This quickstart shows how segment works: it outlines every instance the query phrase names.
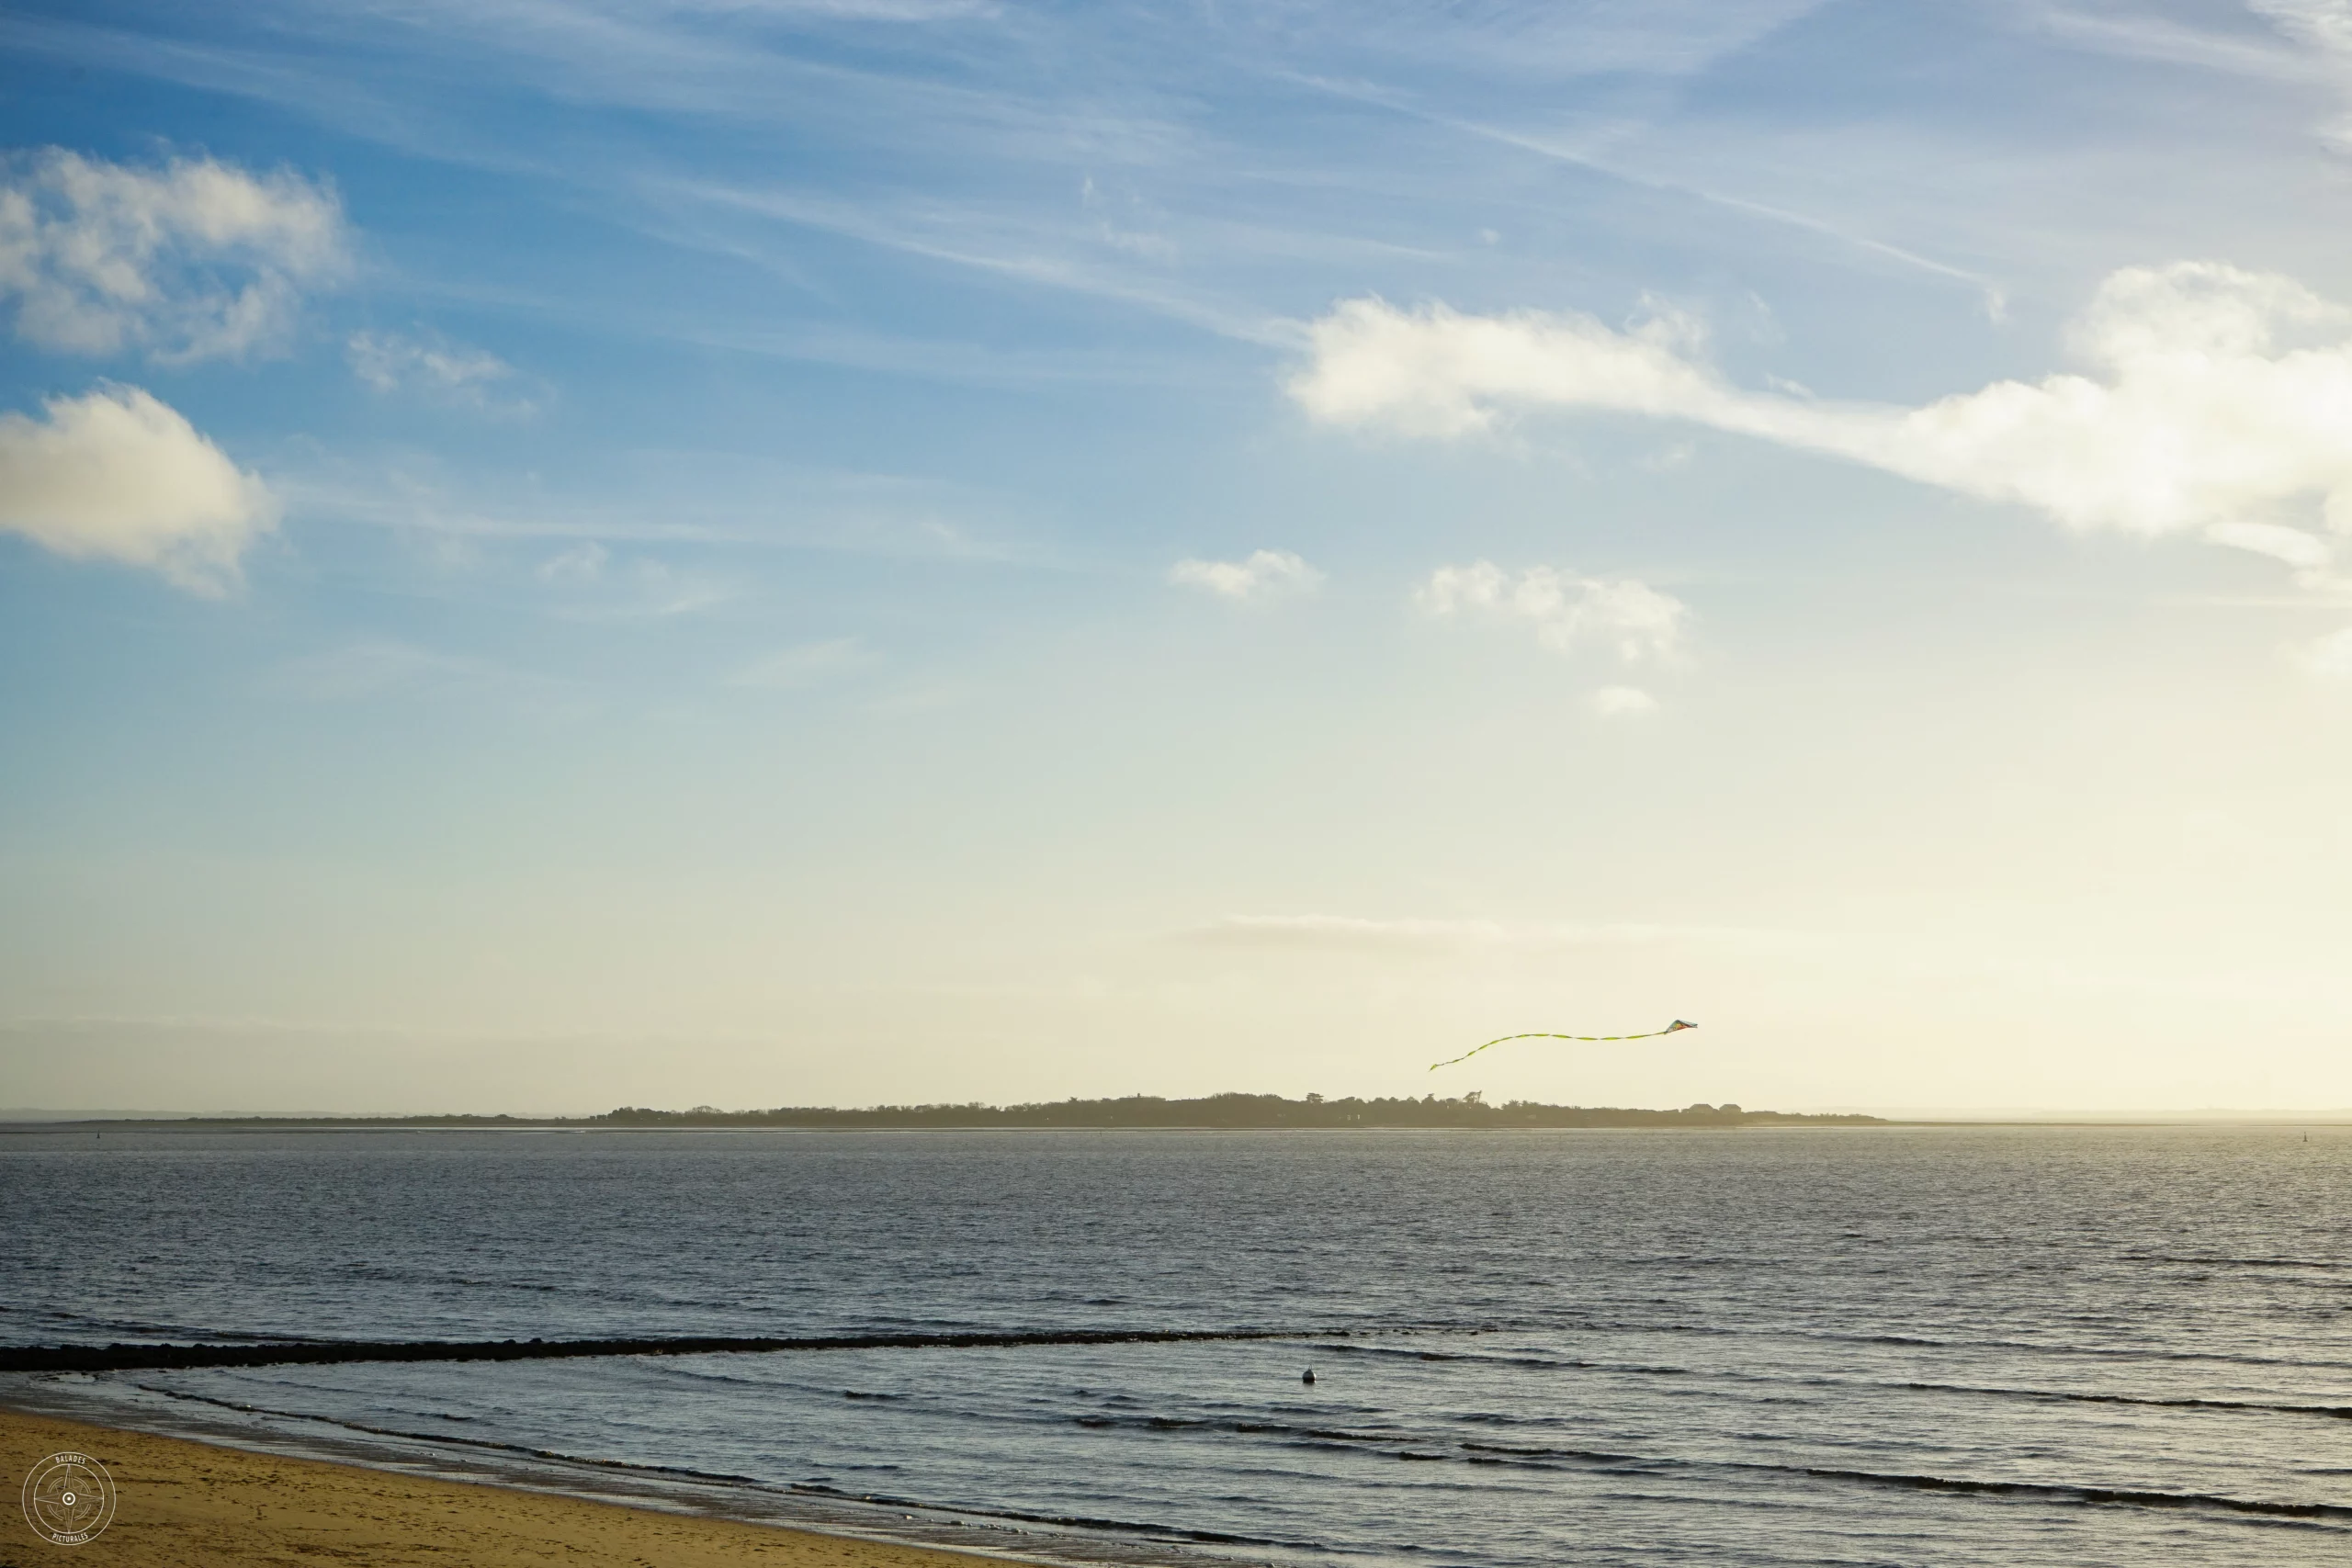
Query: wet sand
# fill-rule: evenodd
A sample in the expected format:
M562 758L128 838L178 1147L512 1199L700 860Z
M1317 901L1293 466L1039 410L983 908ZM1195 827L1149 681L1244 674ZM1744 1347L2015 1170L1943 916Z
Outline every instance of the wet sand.
M250 1565L350 1564L376 1568L728 1568L741 1563L789 1568L976 1568L975 1555L656 1511L238 1450L0 1409L0 1464L5 1466L6 1496L0 1500L0 1564L7 1568L246 1568ZM78 1546L52 1546L31 1531L18 1502L28 1471L46 1455L65 1450L88 1453L110 1472L119 1498L113 1522L98 1539Z

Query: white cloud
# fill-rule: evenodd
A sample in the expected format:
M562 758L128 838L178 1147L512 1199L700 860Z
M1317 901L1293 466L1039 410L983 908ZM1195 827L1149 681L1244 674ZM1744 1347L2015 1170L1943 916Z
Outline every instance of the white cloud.
M1591 701L1595 712L1605 717L1626 717L1638 716L1656 712L1659 705L1656 698L1643 689L1628 686L1617 685L1599 689L1592 694Z
M279 503L259 477L243 471L176 412L138 388L106 386L82 397L49 400L43 419L13 412L0 414L0 529L21 534L53 552L71 557L107 558L158 570L185 588L214 593L234 579L244 546L277 522Z
M492 354L432 334L419 337L362 331L353 334L346 343L346 355L355 376L376 391L388 394L404 391L492 412L524 414L534 412L536 404L526 397L495 395L516 375L511 366Z
M212 159L175 159L153 169L115 164L53 148L0 163L0 297L16 300L17 334L47 349L101 355L139 349L166 363L242 356L278 340L291 324L301 285L333 276L345 263L345 232L340 204L332 191L285 170L261 176Z
M2346 627L2313 640L2296 650L2296 660L2310 673L2332 679L2352 680L2352 627Z
M1627 662L1670 656L1679 647L1688 605L1634 579L1587 579L1542 564L1510 574L1487 560L1465 565L1440 567L1416 593L1416 603L1428 614L1440 616L1471 614L1528 624L1544 646L1564 653L1588 641L1606 642Z
M2052 374L2036 382L2003 381L1915 408L1814 400L1736 388L1705 361L1690 324L1669 317L1619 332L1579 313L1464 316L1440 304L1407 311L1373 298L1345 301L1310 326L1312 360L1289 387L1317 420L1429 436L1458 436L1491 427L1507 411L1544 407L1608 410L1678 419L1847 458L1962 494L2031 506L2068 526L2155 535L2222 529L2222 541L2279 554L2285 534L2230 532L2316 505L2337 528L2352 527L2352 314L2287 278L2206 262L2112 273L2073 330L2072 344L2094 374Z
M2269 557L2295 568L2298 579L2315 587L2331 581L2335 550L2327 541L2304 530L2275 524L2254 522L2227 522L2210 525L2202 533L2210 542Z
M1290 551L1259 549L1241 561L1218 561L1193 558L1179 561L1170 570L1168 581L1172 584L1199 588L1237 602L1263 602L1311 593L1324 581L1324 574Z
M1308 328L1313 364L1290 382L1290 391L1317 420L1337 424L1383 425L1406 434L1453 438L1494 425L1494 404L1511 401L1620 409L1683 416L1731 395L1709 369L1684 356L1692 345L1686 323L1675 317L1654 318L1622 334L1588 316L1522 311L1496 317L1464 316L1441 304L1409 312L1370 298L1344 301Z

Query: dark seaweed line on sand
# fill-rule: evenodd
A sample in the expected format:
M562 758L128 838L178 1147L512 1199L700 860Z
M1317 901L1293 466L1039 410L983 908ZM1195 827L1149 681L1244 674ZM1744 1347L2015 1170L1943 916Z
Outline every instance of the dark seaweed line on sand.
M1227 1330L1081 1330L895 1334L783 1338L694 1337L514 1341L294 1342L226 1345L116 1344L102 1346L0 1347L0 1372L86 1372L379 1362L495 1361L653 1355L743 1354L833 1350L976 1348L1238 1341L1345 1337L1355 1332L1348 1329L1235 1329Z

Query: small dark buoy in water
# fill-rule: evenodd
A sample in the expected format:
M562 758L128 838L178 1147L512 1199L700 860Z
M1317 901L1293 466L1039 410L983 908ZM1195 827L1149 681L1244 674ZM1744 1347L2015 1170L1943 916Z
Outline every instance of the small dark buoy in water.
M1303 1384L1311 1386L1315 1384L1317 1380L1314 1372L1310 1367L1304 1373L1301 1381Z

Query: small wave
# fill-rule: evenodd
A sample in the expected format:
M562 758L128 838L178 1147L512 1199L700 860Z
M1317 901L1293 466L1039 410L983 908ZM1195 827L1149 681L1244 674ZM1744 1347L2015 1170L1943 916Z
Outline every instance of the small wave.
M2352 1419L2352 1406L2229 1400L2187 1396L2163 1397L2091 1393L1914 1382L1888 1385L1914 1390L2019 1398L2040 1401L2118 1404L2156 1408L2203 1409L2315 1416L2334 1419ZM1870 1383L1849 1383L1844 1386L1876 1386Z
M2052 1502L2203 1510L2295 1520L2352 1523L2352 1506L2321 1503L2297 1503L2243 1498L2211 1493L2187 1493L2053 1482L1998 1481L1842 1468L1735 1461L1702 1461L1617 1454L1566 1448L1526 1448L1509 1445L1464 1443L1462 1448L1502 1460L1600 1468L1637 1468L1647 1471L1692 1470L1739 1471L1807 1476L1822 1480L1912 1490L2032 1498Z
M882 1506L1076 1529L1099 1530L1204 1543L1280 1548L1299 1551L1323 1551L1321 1542L1194 1529L1147 1522L1069 1514L1048 1514L919 1501L870 1493L858 1493L805 1482L785 1488L794 1493L831 1497Z
M1336 1355L1357 1355L1391 1358L1436 1363L1452 1362L1549 1369L1607 1369L1611 1364L1572 1358L1504 1354L1494 1352L1439 1351L1356 1343L1335 1343L1306 1347L1317 1351Z
M1401 1432L1363 1432L1278 1422L1147 1416L1124 1416L1083 1414L1068 1418L1071 1424L1091 1429L1166 1432L1193 1432L1330 1443L1379 1444L1407 1440Z
M500 1290L542 1293L566 1292L571 1287L557 1284L472 1277L439 1271L413 1269L378 1264L350 1263L338 1266L332 1271L342 1277L382 1283L458 1286L476 1290Z
M1596 1464L1619 1465L1655 1465L1661 1461L1639 1456L1553 1447L1538 1448L1465 1441L1460 1446L1466 1450L1521 1458L1558 1458Z
M1319 1354L1393 1357L1427 1361L1448 1361L1544 1370L1590 1371L1643 1376L1682 1377L1759 1384L1845 1389L1901 1390L2042 1401L2118 1404L2159 1408L2229 1410L2352 1419L2352 1405L2147 1395L1926 1382L1770 1374L1714 1368L1687 1368L1630 1362L1471 1352L1438 1352L1357 1344L1313 1346ZM1461 1416L1464 1420L1513 1421L1519 1416Z
M752 1477L608 1459L595 1459L518 1444L439 1433L420 1433L304 1412L284 1410L136 1382L130 1385L169 1399L205 1404L243 1414L323 1425L369 1435L441 1445L451 1445L610 1470L663 1475L759 1487L768 1484Z
M1962 1339L1897 1334L1863 1335L1826 1330L1591 1318L1548 1325L1513 1325L1510 1331L1559 1334L1687 1335L1702 1337L1792 1340L1804 1343L1880 1345L1942 1350L1997 1350L2040 1357L2073 1357L2146 1362L2156 1361L2279 1367L2303 1372L2319 1371L2352 1372L2352 1361L2269 1356L2208 1350L2168 1350L2144 1347L2102 1347L1996 1339Z
M332 1341L294 1334L243 1331L197 1325L94 1315L59 1308L46 1308L33 1311L0 1306L0 1314L28 1316L36 1321L69 1325L111 1334L130 1334L158 1342L165 1337L181 1337L213 1345L248 1346L281 1343L326 1344ZM30 1352L46 1348L40 1346L10 1344L0 1350Z
M1820 1478L1917 1490L2031 1497L2074 1503L2126 1505L2147 1507L2198 1509L2285 1518L2352 1522L2352 1506L2316 1503L2290 1503L2239 1498L2216 1494L2182 1493L2049 1483L2003 1482L1861 1471L1830 1467L1774 1467Z
M2352 1263L2325 1260L2293 1258L2253 1258L2143 1253L2121 1254L2127 1261L2165 1263L2177 1265L2267 1269L2307 1269L2329 1271L2352 1270Z

